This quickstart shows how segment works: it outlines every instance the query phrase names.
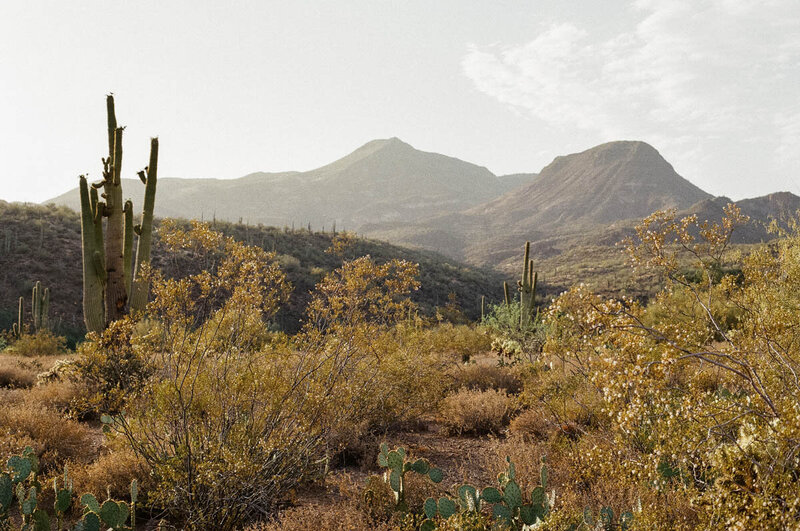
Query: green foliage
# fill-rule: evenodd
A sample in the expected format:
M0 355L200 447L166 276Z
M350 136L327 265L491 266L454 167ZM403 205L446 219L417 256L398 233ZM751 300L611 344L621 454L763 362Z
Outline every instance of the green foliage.
M498 475L498 487L488 486L481 490L469 484L464 484L455 488L455 494L428 498L424 501L422 512L425 519L417 524L420 530L437 528L436 522L446 522L451 519L466 520L479 517L485 508L491 507L491 514L496 524L511 529L518 529L544 521L550 510L554 501L554 492L548 497L545 492L549 474L543 461L540 470L540 484L533 489L527 500L516 480L515 465L507 458L507 469ZM425 459L410 459L404 448L399 447L391 451L385 442L380 445L378 465L387 469L383 478L389 485L395 497L395 510L405 513L410 509L406 503L405 474L411 472L426 476L435 484L440 484L444 478L440 469L434 467ZM376 493L369 491L369 498L374 498ZM475 529L483 529L476 524Z
M379 466L387 469L384 477L394 494L395 500L395 510L407 513L408 509L405 495L406 473L411 472L427 477L435 484L442 482L443 476L441 469L431 466L427 460L423 459L412 460L408 459L405 449L400 447L390 451L388 446L385 442L380 445L380 450L377 460Z
M17 502L22 531L49 531L51 527L51 520L55 519L56 529L62 529L62 523L66 523L72 507L73 495L73 485L65 465L62 481L57 475L53 480L54 501L52 513L38 503L42 496L43 485L39 481L39 460L31 447L26 447L22 454L9 457L4 471L0 471L0 529L11 529L13 522L11 510L15 498ZM92 494L85 494L80 498L83 509L83 515L73 527L73 531L99 531L101 523L104 529L110 529L116 531L126 531L135 529L135 515L125 502L119 502L108 499L101 506ZM136 481L131 484L131 497L135 504L137 494ZM130 517L131 525L126 525Z

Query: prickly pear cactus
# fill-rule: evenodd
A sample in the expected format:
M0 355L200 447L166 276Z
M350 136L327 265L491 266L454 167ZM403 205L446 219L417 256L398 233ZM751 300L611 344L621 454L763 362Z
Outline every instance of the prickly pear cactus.
M378 457L378 465L388 470L384 473L384 480L388 483L394 494L395 498L396 510L407 512L408 507L405 501L405 474L410 471L428 477L433 483L440 483L444 477L441 470L431 466L426 459L408 460L405 449L401 447L391 451L386 443L382 443Z

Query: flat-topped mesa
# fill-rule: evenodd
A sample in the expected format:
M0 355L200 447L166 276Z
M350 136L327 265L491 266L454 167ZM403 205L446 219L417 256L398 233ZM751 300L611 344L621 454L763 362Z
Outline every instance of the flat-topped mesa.
M158 146L157 138L151 139L150 165L138 173L146 188L141 225L133 226L133 204L129 199L123 203L122 181L121 177L123 128L117 125L113 95L107 95L108 150L108 157L103 159L103 180L92 184L90 190L85 176L80 176L79 183L81 218L84 294L83 306L85 323L88 331L100 333L111 322L120 318L130 311L142 311L146 305L149 286L140 276L143 265L149 261L152 238L152 223L155 198ZM132 265L134 233L138 236L138 243L135 270ZM103 188L102 202L96 191ZM107 218L104 233L103 217Z

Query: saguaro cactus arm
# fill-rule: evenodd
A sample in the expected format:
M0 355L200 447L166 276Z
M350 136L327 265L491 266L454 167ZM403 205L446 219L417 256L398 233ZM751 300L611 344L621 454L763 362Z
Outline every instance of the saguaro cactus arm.
M97 199L96 189L92 188L92 197L90 198L89 188L85 176L81 175L79 183L81 206L81 220L83 271L83 305L84 321L88 331L100 333L105 327L105 316L103 301L104 282L100 271L105 272L105 268L102 262L102 217L98 214L102 204Z
M146 307L149 290L149 282L142 277L142 267L150 262L150 258L152 243L153 215L157 182L157 174L159 142L157 138L151 138L151 144L149 165L143 172L139 172L140 177L145 183L145 193L141 223L137 232L139 236L137 244L136 261L130 304L131 312L143 311Z

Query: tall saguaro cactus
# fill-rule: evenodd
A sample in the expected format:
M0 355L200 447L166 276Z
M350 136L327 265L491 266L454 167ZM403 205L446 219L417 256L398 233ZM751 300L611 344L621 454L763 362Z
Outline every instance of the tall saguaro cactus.
M108 136L108 157L103 159L103 180L92 184L90 191L85 177L80 175L81 217L84 285L84 320L88 331L100 332L112 321L118 319L131 309L142 310L147 303L148 287L146 283L137 281L136 275L142 264L149 261L152 233L152 223L155 195L158 139L152 138L151 143L150 165L139 174L147 187L141 225L133 226L133 203L128 199L124 204L121 177L123 128L117 125L113 95L107 95ZM134 234L139 235L136 272L132 267ZM96 191L103 188L102 202ZM105 229L102 218L106 218Z
M533 311L535 306L535 297L537 278L537 274L533 268L533 262L530 258L530 243L528 240L525 245L523 268L522 280L518 281L518 285L520 293L520 325L522 329L529 323L533 315Z

